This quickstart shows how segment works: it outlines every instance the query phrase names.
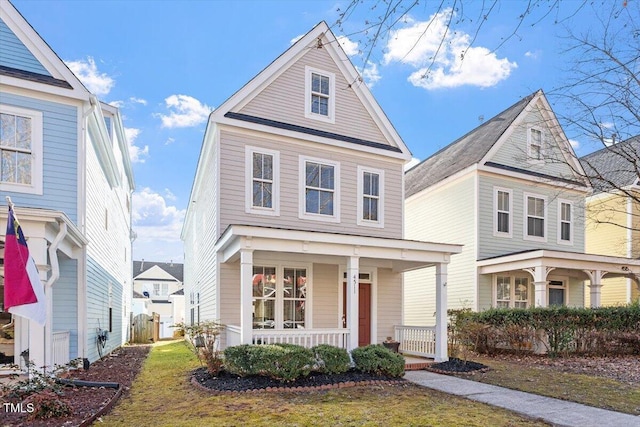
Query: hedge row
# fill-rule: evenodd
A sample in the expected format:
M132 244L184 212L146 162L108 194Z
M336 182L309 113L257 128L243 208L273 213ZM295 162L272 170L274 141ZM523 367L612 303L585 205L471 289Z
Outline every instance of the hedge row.
M293 381L298 378L306 376L313 371L329 374L338 374L346 372L351 366L351 360L347 351L343 349L324 344L308 349L301 346L290 344L256 345L242 345L229 347L224 350L224 365L227 371L240 376L266 376L283 381ZM404 359L401 355L394 353L380 345L372 345L352 350L352 355L356 370L394 377L401 377L404 373Z
M626 306L587 308L554 307L522 309L491 309L476 313L469 310L450 310L450 337L453 344L459 344L470 347L479 352L491 353L502 349L521 350L531 350L538 346L544 346L551 355L573 352L602 355L615 354L640 354L640 304L636 303Z

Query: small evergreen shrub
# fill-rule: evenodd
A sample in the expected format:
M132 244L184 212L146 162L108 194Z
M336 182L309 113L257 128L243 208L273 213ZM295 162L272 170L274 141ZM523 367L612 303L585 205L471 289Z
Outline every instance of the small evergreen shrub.
M224 350L225 362L225 367L229 372L241 376L261 375L284 381L292 381L303 376L307 376L311 371L315 361L313 352L309 349L291 344L253 345L244 344L237 346L229 347Z
M404 375L405 361L402 355L395 353L381 345L368 345L370 346L361 347L353 349L351 353L356 369L362 372L366 372L393 377L400 377Z
M317 371L328 374L340 374L346 372L350 367L351 362L350 359L349 354L346 349L340 348L325 344L321 344L311 349L315 356Z
M242 344L242 345L227 347L224 351L224 367L229 372L242 377L253 375L258 375L258 373L254 362L256 358L257 354L256 346L247 344Z

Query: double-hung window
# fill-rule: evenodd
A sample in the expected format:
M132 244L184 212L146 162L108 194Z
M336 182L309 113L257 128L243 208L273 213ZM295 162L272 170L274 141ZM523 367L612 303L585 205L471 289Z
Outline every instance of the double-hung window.
M339 222L339 184L340 176L338 163L326 160L316 159L300 157L300 183L301 193L300 210L299 215L301 219L310 219L322 221Z
M247 146L245 149L246 193L245 212L250 213L275 216L279 215L279 152L256 147Z
M565 200L558 200L558 243L565 244L572 244L573 232L573 224L572 217L573 213L572 204Z
M306 310L308 290L307 275L307 268L301 267L273 266L254 266L252 283L253 293L253 329L291 329L304 328L306 324L307 311Z
M495 213L494 222L494 234L498 236L508 237L512 237L512 218L511 214L512 208L512 191L507 189L499 188L495 188L494 191Z
M0 190L36 194L42 194L42 142L43 126L42 113L6 105L0 105Z
M505 275L497 275L495 278L495 306L499 308L525 308L529 307L529 298L530 292L529 279L523 276Z
M536 162L540 162L544 161L544 139L542 130L537 128L532 127L528 129L528 152L530 160Z
M526 215L524 229L525 227L524 239L529 240L546 241L546 201L544 197L533 195L524 195Z
M334 123L335 113L334 115L335 101L335 74L313 68L307 66L305 69L306 78L305 79L305 117Z
M357 171L358 175L358 217L357 224L361 225L377 227L384 227L384 171L365 167L359 166Z

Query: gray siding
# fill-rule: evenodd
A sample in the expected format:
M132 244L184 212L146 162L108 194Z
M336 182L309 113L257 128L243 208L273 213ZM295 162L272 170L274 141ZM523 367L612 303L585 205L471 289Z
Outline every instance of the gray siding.
M306 127L390 145L383 135L350 86L354 83L346 80L325 49L309 49L305 55L277 78L250 102L239 111L241 113ZM305 69L307 65L317 69L335 74L335 123L329 123L305 117Z
M240 325L240 311L241 307L240 302L240 265L237 261L236 263L227 263L219 265L221 286L220 291L220 319L223 324L234 325Z
M72 221L77 223L78 177L78 170L77 163L78 159L77 108L73 106L41 100L0 92L0 104L10 105L43 112L43 195L37 195L9 192L14 203L18 206L28 206L62 211L66 213Z
M109 330L109 284L111 284L111 306L113 314L112 330L109 334L108 340L102 354L106 354L120 346L123 341L122 333L123 291L122 283L120 283L92 258L88 257L87 262L87 282L86 286L87 298L87 305L86 309L87 317L86 321L87 329L87 357L93 362L99 358L97 350L96 339L96 332L98 328Z
M0 66L3 66L44 75L51 76L50 74L21 41L16 36L8 27L4 21L0 18Z
M77 272L78 264L77 260L68 259L59 254L60 277L55 283L52 288L53 310L52 316L53 320L52 332L63 331L70 331L70 359L74 359L80 356L78 353L78 288L77 284L78 280Z
M512 127L510 135L500 148L489 160L489 161L530 171L567 179L575 179L574 173L564 159L558 145L558 143L553 136L550 127L554 123L544 119L539 107L524 117L524 121L517 125ZM528 161L527 145L528 127L534 127L542 130L544 139L543 143L545 151L544 157L548 161L539 163Z
M506 178L480 175L479 194L479 259L492 257L526 250L541 249L577 252L584 252L584 215L579 213L584 211L584 197L579 193L550 187L530 182L518 181ZM523 238L525 219L524 193L546 197L547 203L547 214L545 219L547 228L547 241L543 242L527 240ZM512 190L513 199L512 220L513 229L511 238L493 236L494 225L493 221L494 209L493 192L495 186ZM558 226L558 198L573 201L573 228L574 234L573 245L558 244L557 238Z
M400 164L340 152L328 151L320 144L307 143L303 145L269 139L245 136L226 131L221 133L221 149L220 166L222 179L220 183L221 196L220 232L224 231L230 224L240 224L365 235L380 237L402 238L402 186L403 172ZM340 207L341 223L331 223L299 219L299 155L340 162ZM276 217L245 213L245 144L280 151L280 216ZM384 170L385 185L384 210L384 228L357 226L357 167L360 165Z
M402 325L402 279L401 273L394 273L391 269L379 268L377 272L377 337L373 337L373 343L381 343L389 336L394 336L394 325Z
M338 265L324 264L313 264L312 298L313 304L313 328L336 328L341 327L338 313L342 311L339 305L339 270Z

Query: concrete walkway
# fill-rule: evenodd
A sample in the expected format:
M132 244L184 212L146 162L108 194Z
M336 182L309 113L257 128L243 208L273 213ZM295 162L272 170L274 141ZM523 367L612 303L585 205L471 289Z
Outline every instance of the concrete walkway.
M636 416L602 409L571 402L513 390L505 388L426 371L407 371L403 377L407 380L425 387L506 409L534 419L540 419L559 427L618 427L627 427L640 426L640 416Z

